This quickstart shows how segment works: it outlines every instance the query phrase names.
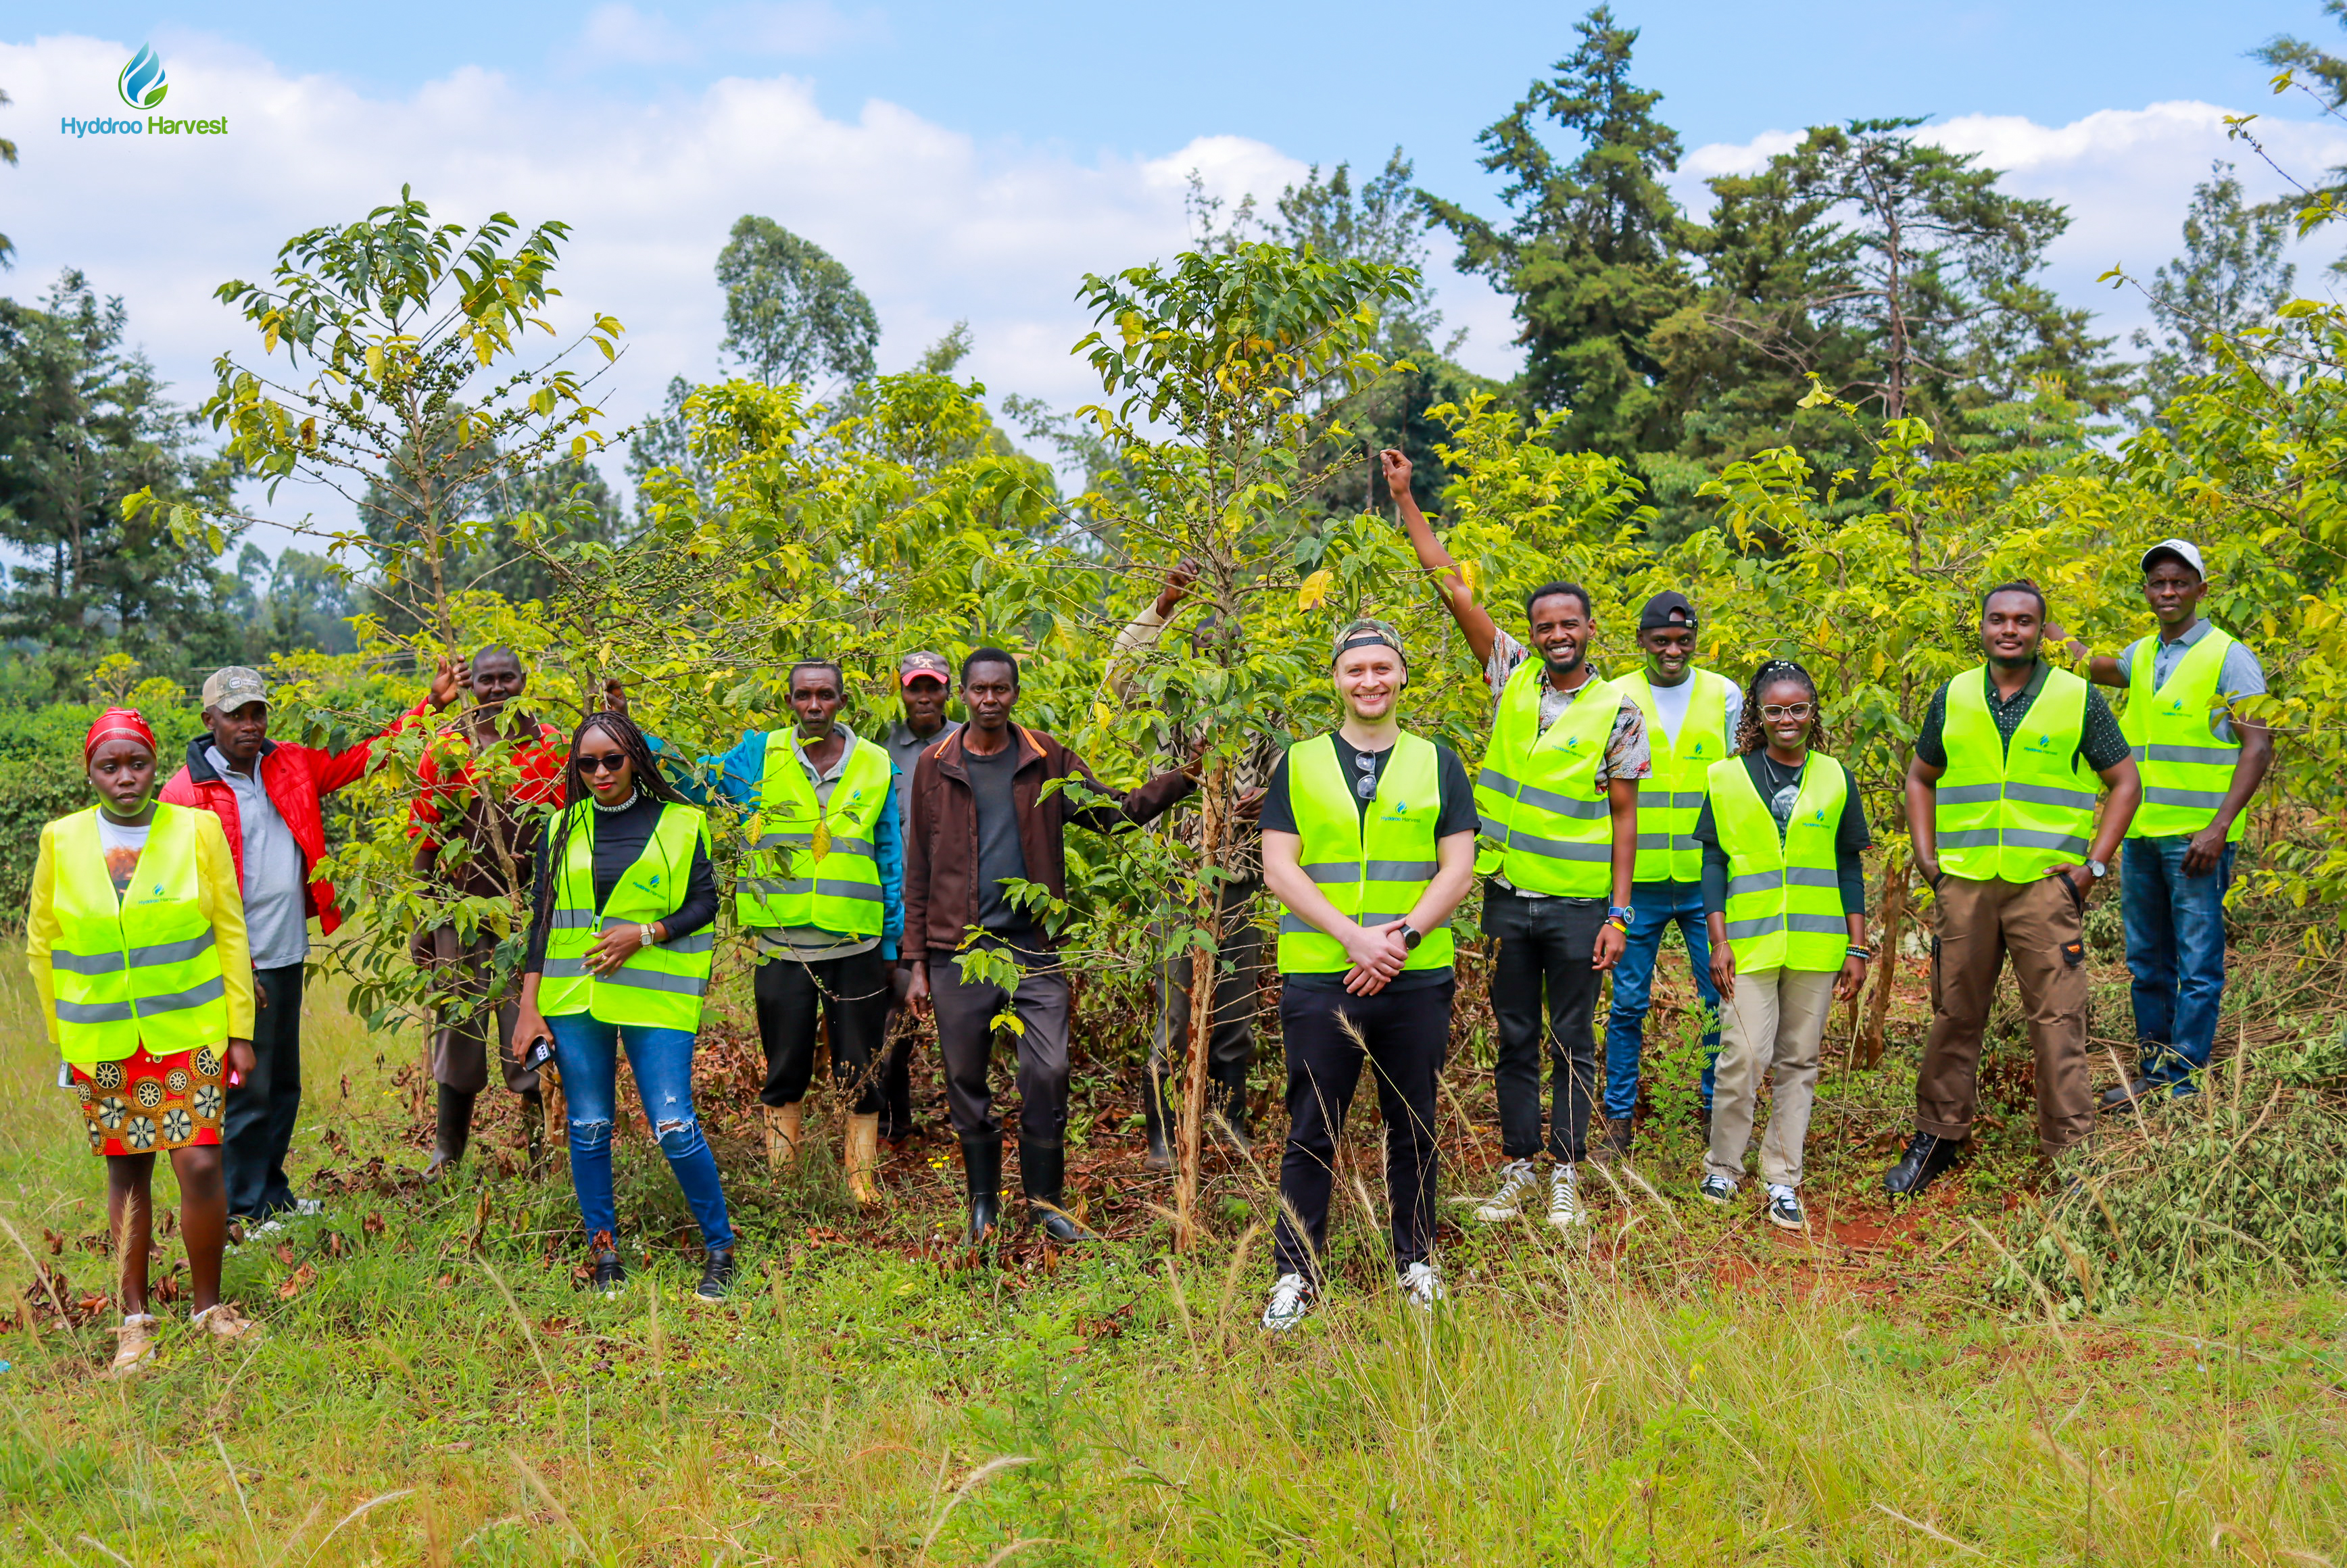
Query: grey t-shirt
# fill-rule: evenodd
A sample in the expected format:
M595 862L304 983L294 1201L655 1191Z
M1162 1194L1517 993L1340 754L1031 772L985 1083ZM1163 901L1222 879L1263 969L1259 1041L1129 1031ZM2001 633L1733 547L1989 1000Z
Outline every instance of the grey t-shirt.
M2219 675L2219 693L2226 702L2241 696L2263 694L2268 689L2259 659L2237 638L2226 651ZM2176 642L2158 642L2153 656L2153 678L2155 690L2170 677L2187 651L2207 635L2212 624L2203 617ZM2211 731L2214 738L2229 743L2236 740L2228 705L2211 715ZM2120 671L2131 680L2136 660L2147 639L2139 639L2125 647L2119 657Z
M216 746L207 746L205 759L231 788L237 802L241 844L241 886L251 965L255 969L283 968L304 962L309 953L303 864L300 846L259 778L260 763L250 776L232 770Z
M979 925L987 930L1004 934L1032 929L1032 917L1005 897L1000 883L1006 878L1027 879L1028 872L1020 838L1012 786L1020 752L1014 734L1011 744L992 754L981 754L965 748L962 753L972 786L977 819L979 859Z
M948 718L940 729L925 737L917 735L902 719L892 723L882 742L896 765L895 788L897 799L898 819L907 835L911 828L910 790L917 761L923 752L962 728L960 722Z

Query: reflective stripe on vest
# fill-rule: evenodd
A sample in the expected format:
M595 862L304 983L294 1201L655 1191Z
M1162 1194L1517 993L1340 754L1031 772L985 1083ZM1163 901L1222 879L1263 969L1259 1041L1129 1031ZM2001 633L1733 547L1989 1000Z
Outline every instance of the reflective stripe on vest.
M228 1027L224 976L214 927L201 908L196 810L159 803L128 888L118 899L98 834L97 807L58 820L48 828L53 875L52 912L59 927L50 956L60 1056L84 1063L127 1059L142 1045L156 1057L225 1045Z
M1300 866L1339 912L1366 927L1405 918L1431 882L1438 867L1436 831L1441 810L1439 754L1431 743L1406 732L1399 735L1364 818L1352 783L1338 761L1333 736L1324 735L1296 743L1287 753L1287 788L1299 836ZM1276 944L1281 973L1342 973L1353 967L1340 942L1284 907ZM1406 969L1448 969L1453 961L1453 937L1447 924L1427 932L1406 963Z
M1638 846L1634 878L1638 883L1701 881L1701 849L1692 836L1705 795L1709 767L1729 753L1725 714L1729 682L1714 672L1698 670L1690 672L1691 690L1680 732L1667 745L1649 679L1643 671L1613 682L1636 703L1645 717L1653 764L1653 775L1640 782L1637 812Z
M593 859L595 815L590 804L570 806L549 827L548 843L562 845L539 990L539 1010L548 1017L585 1012L602 1022L694 1031L697 1028L712 964L714 932L710 927L663 944L641 948L612 976L591 975L585 960L602 927L649 924L671 915L684 901L696 846L707 849L706 814L690 804L669 803L642 852L621 876L602 910L595 908Z
M2066 671L2051 669L2008 747L2003 743L1986 702L1984 667L1977 667L1950 681L1942 736L1948 767L1935 786L1934 818L1940 862L1945 872L1968 880L2034 881L2056 865L2083 864L2089 850L2099 781L2079 754L2088 690L2085 681Z
M2213 626L2185 652L2163 686L2152 682L2157 636L2145 638L2129 671L2129 694L2121 723L2141 775L2142 801L2128 830L2128 837L2184 835L2198 833L2212 823L2232 784L2240 747L2218 740L2211 728L2211 716L2220 705L2219 691L2225 657L2234 640ZM2238 842L2247 829L2245 812L2231 823L2227 839Z
M1475 791L1482 832L1476 869L1482 874L1497 872L1519 890L1553 896L1601 897L1611 894L1612 826L1607 795L1595 786L1595 774L1620 709L1622 692L1611 683L1592 677L1545 733L1539 725L1540 692L1547 678L1543 661L1528 656L1504 686Z
M826 807L821 806L787 731L770 732L765 748L759 811L749 825L750 854L736 881L736 918L743 928L811 927L854 938L879 937L884 927L884 894L873 843L879 815L893 796L892 763L885 747L850 735L849 753Z
M1848 927L1837 872L1836 838L1848 799L1848 774L1834 759L1811 752L1781 841L1774 815L1754 785L1742 756L1721 761L1707 771L1707 786L1720 843L1729 860L1729 880L1724 913L1727 931L1739 974L1778 968L1812 971L1839 971L1848 954Z

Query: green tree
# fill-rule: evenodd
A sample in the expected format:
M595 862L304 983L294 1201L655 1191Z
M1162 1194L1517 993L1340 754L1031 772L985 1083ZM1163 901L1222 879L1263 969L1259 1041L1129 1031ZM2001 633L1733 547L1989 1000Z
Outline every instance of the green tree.
M1583 43L1502 119L1481 132L1482 167L1509 179L1501 197L1514 216L1504 227L1447 200L1421 193L1428 216L1458 238L1460 270L1484 274L1501 292L1512 296L1526 358L1521 394L1533 412L1570 411L1558 435L1571 446L1624 457L1677 446L1676 415L1663 394L1665 365L1655 335L1691 298L1694 289L1683 259L1686 223L1663 182L1681 156L1678 136L1654 113L1662 95L1630 81L1631 53L1639 32L1617 25L1609 7L1600 4L1577 26ZM1563 162L1539 138L1542 118L1579 136L1579 156Z
M716 261L716 276L726 293L723 350L769 385L788 382L806 386L818 373L852 386L873 375L879 326L876 313L847 268L818 246L766 218L746 214L736 222Z
M2186 381L2218 370L2227 343L2240 351L2246 330L2274 320L2294 290L2295 267L2283 259L2291 221L2287 211L2249 203L2229 163L2212 162L2210 178L2198 185L2182 227L2184 254L2157 270L2145 292L2157 331L2138 328L2130 338L2134 348L2151 351L2143 366L2140 392L2144 404L2136 422L2158 416Z
M8 634L62 648L87 649L116 641L149 666L179 670L220 641L226 625L214 602L210 544L179 539L158 517L125 518L124 498L143 490L208 507L227 504L229 466L198 444L196 415L171 405L144 356L123 348L128 316L119 298L99 299L80 272L68 268L36 306L0 298L0 536L19 555L0 608Z

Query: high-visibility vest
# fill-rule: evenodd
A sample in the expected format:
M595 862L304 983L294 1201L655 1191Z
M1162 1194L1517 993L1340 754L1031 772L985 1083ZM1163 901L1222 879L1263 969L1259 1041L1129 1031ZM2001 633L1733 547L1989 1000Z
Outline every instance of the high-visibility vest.
M1943 743L1948 767L1935 786L1934 821L1942 869L1964 880L2034 881L2059 865L2083 864L2090 848L2098 780L2079 753L2088 692L2086 682L2065 671L2051 670L2009 746L2004 743L1985 702L1985 667L1977 667L1951 680L1946 699Z
M1681 729L1667 743L1649 679L1643 670L1614 682L1638 705L1645 720L1653 766L1652 775L1640 782L1637 804L1638 845L1634 879L1640 883L1671 881L1692 884L1701 879L1701 846L1692 838L1706 790L1706 776L1712 765L1729 753L1725 709L1731 683L1713 671L1696 670L1689 673L1690 692Z
M198 835L206 822L219 824L209 813L158 803L129 888L118 897L101 846L97 806L53 822L46 828L53 871L52 911L59 929L49 954L60 1056L77 1063L123 1060L142 1047L157 1057L225 1045L229 1030L223 970L213 926L201 908Z
M1706 780L1719 840L1730 865L1725 915L1726 929L1739 974L1778 968L1811 971L1839 971L1848 956L1848 928L1837 869L1836 838L1849 796L1847 772L1832 758L1811 752L1781 840L1775 817L1755 786L1744 757L1730 757L1708 768Z
M1385 765L1365 817L1330 734L1298 743L1286 753L1289 801L1300 834L1300 867L1340 913L1368 927L1405 918L1431 882L1438 868L1436 831L1441 811L1439 754L1430 741L1403 732ZM1341 943L1290 910L1283 909L1277 941L1278 969L1283 973L1343 973L1353 966ZM1447 924L1426 933L1407 961L1406 969L1445 969L1453 964L1453 937Z
M850 734L848 754L826 807L819 806L815 786L795 753L790 731L767 734L759 810L749 825L750 855L736 882L737 923L743 927L813 927L847 937L877 937L884 927L884 894L874 845L877 822L893 797L893 764L886 748Z
M540 1012L548 1017L587 1013L601 1022L694 1031L698 1024L712 968L714 941L713 925L665 944L642 947L614 974L601 978L589 973L585 958L603 927L649 924L671 915L684 902L696 847L708 846L705 813L687 804L667 803L646 846L615 886L606 907L596 908L593 864L595 815L591 802L570 806L552 824L548 843L561 845L538 999Z
M2219 741L2211 731L2211 713L2220 705L2219 690L2225 656L2235 640L2213 626L2182 656L2165 684L2155 688L2153 675L2157 637L2146 637L2131 666L2128 698L2121 723L2141 775L2143 799L2128 828L2128 837L2180 835L2198 833L2211 824L2232 784L2239 750L2239 743ZM2247 813L2236 816L2226 836L2239 841L2247 827Z
M1620 709L1622 692L1613 684L1592 676L1561 717L1543 733L1539 719L1541 691L1548 676L1540 658L1526 658L1504 686L1475 790L1481 835L1476 870L1483 875L1496 871L1521 891L1553 896L1602 897L1611 895L1612 826L1607 794L1595 785L1595 774Z

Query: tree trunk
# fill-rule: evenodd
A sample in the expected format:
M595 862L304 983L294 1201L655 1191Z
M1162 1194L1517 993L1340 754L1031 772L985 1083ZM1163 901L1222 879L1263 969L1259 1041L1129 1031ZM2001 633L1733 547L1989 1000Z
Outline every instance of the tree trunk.
M1203 881L1197 926L1206 933L1206 941L1191 946L1190 1022L1181 1114L1177 1125L1176 1249L1185 1252L1193 1249L1204 1235L1196 1211L1201 1173L1209 1059L1219 968L1222 882L1209 875ZM1214 764L1202 790L1201 853L1202 871L1221 870L1226 833L1228 763Z
M1909 867L1894 855L1884 870L1880 930L1876 937L1879 957L1874 989L1870 999L1865 1030L1860 1045L1860 1065L1870 1068L1879 1063L1884 1049L1887 1017L1891 1006L1908 906Z

